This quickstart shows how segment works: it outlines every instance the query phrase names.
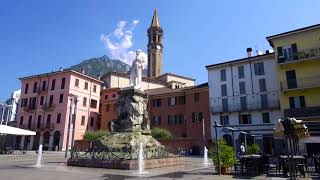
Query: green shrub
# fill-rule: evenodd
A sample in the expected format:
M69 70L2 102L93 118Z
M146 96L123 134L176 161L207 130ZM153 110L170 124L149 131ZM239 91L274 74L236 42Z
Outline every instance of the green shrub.
M94 141L102 137L102 136L106 136L110 135L110 132L108 131L104 131L98 130L100 131L89 131L84 134L84 140L90 141Z
M236 163L234 147L230 146L228 146L224 140L219 140L220 163L221 167L227 167L225 168L231 167ZM218 166L219 161L218 158L216 142L213 142L214 146L211 148L210 149L210 154L212 154L212 159L215 166Z
M151 133L152 137L158 140L168 140L173 138L172 134L168 130L160 128L154 128Z
M258 144L251 144L253 145L248 145L247 148L247 154L259 154L260 152L260 148Z

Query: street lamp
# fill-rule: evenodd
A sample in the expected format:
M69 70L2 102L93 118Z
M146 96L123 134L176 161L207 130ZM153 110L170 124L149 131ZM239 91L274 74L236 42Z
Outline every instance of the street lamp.
M217 145L216 151L218 158L218 174L221 175L221 167L220 156L219 145L218 138L217 129L218 127L222 127L221 125L216 122L218 121L214 121L215 134L216 140L216 147Z
M69 95L70 99L69 114L68 130L67 133L67 138L65 154L65 159L67 156L67 155L69 148L69 138L70 134L71 122L73 123L73 127L72 138L71 146L75 145L74 144L74 140L75 126L75 122L77 106L77 101L78 103L77 96L75 95L71 94ZM72 108L74 105L74 112L73 114L72 112ZM74 114L74 117L73 115Z

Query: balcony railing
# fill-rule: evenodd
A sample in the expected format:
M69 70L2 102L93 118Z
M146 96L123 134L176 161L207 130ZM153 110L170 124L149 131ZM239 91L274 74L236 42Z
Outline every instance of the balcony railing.
M53 111L55 107L55 105L51 103L46 104L42 105L42 109L46 111Z
M37 93L41 94L42 93L47 93L48 91L48 87L42 88L43 87L38 87L37 89Z
M39 124L41 125L35 124L33 128L35 130L47 130L45 129L53 130L54 128L54 123L48 123L50 124L44 123Z
M32 112L36 110L36 106L26 106L22 108L24 109L23 110L26 112Z
M303 117L317 117L319 116L320 118L320 106L315 106L313 107L296 108L292 109L285 109L284 112L285 116L288 117L300 118Z
M261 94L256 94L246 95L246 103L241 103L240 101L240 97L242 96L226 97L220 97L211 99L211 112L213 113L234 112L251 111L269 109L279 109L280 107L279 103L278 94L277 92L270 92L268 93L267 94L267 100L265 101L264 102L261 98ZM227 105L223 106L222 99L227 99L228 103Z
M306 77L297 79L282 81L280 83L281 90L284 91L299 89L303 89L310 88L320 87L320 76L314 76L310 77Z
M305 60L309 60L313 59L320 58L320 48L309 48L311 49L306 49L298 51L297 53L293 54L293 56L289 58L287 58L283 56L278 57L278 63L288 63L300 61Z

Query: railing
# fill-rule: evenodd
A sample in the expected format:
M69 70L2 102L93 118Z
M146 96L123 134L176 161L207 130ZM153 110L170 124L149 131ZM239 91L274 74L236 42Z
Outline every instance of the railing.
M301 50L296 53L294 53L292 57L286 59L283 55L282 57L278 57L278 63L297 62L296 61L312 59L315 58L320 57L320 48L309 48L311 49L307 49Z
M320 116L320 106L316 106L312 107L297 108L289 109L285 109L284 112L285 116L288 117L300 118L301 117L311 117Z
M32 112L36 110L36 106L26 106L22 108L24 109L23 110L27 112Z
M284 91L292 90L297 89L309 88L320 87L320 76L313 76L309 77L306 77L297 79L282 81L280 83L281 90Z
M241 104L240 99L243 96L225 97L220 97L211 99L211 113L214 113L233 112L250 111L268 109L279 109L280 107L278 96L278 93L274 91L275 92L271 92L267 93L267 101L262 101L261 98L261 94L256 94L246 95L246 103ZM223 107L222 103L222 99L227 99L228 103L227 106Z
M42 105L42 109L46 111L53 111L55 107L55 105L51 103L46 104Z
M48 87L42 88L43 87L38 87L37 89L37 93L39 93L39 94L48 92Z
M47 129L52 130L54 129L54 123L48 123L50 124L45 123L41 123L40 126L38 124L34 124L33 129L36 130L43 130Z

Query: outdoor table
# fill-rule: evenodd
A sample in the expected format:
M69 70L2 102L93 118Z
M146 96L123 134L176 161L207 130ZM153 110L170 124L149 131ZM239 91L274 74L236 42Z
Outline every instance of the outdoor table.
M247 174L247 175L251 174L253 175L257 175L261 174L262 170L262 162L261 155L258 155L255 154L251 155L244 155L239 157L244 161L242 162L244 162Z

